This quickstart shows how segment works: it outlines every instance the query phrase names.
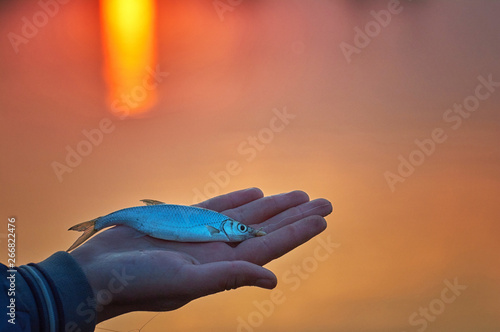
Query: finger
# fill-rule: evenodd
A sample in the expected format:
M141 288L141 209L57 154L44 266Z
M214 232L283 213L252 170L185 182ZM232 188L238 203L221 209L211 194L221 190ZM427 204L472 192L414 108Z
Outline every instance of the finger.
M226 210L236 208L240 206L256 200L263 197L262 191L258 188L250 188L241 190L222 195L212 198L200 203L193 205L195 206L204 208L220 212Z
M277 278L272 272L260 266L244 261L223 261L197 265L186 265L183 271L186 278L181 280L189 280L189 291L192 293L195 289L197 294L193 294L194 298L216 293L226 290L235 289L244 286L255 286L268 289L274 288L277 283Z
M292 224L283 227L275 231L264 236L250 239L243 242L235 248L237 254L236 259L248 261L259 265L263 265L285 254L295 248L306 242L326 229L327 225L325 219L316 215L307 217Z
M332 213L333 209L331 202L325 199L316 199L300 205L290 208L262 223L257 227L262 227L262 230L268 233L285 226L293 223L301 219L314 215L318 215L324 217Z
M234 209L224 211L223 213L238 221L248 224L255 224L260 223L288 209L309 201L308 195L302 191L293 191L291 192L265 197L251 202Z

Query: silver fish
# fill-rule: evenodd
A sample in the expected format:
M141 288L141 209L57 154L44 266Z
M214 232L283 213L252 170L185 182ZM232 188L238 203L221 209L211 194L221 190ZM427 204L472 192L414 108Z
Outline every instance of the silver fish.
M166 204L158 200L143 200L148 206L126 208L92 220L77 224L69 229L84 232L67 251L73 250L101 229L115 225L125 225L154 238L182 242L209 242L213 241L238 242L251 238L266 235L263 231L254 229L218 212L202 208L187 206Z

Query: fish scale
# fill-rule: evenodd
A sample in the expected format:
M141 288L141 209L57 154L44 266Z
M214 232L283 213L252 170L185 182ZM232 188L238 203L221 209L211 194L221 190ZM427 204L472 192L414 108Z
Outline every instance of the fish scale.
M140 207L133 207L120 210L107 215L96 223L96 229L101 229L109 226L110 223L122 220L134 220L146 222L163 224L165 220L168 220L170 226L174 227L185 228L208 224L216 224L231 218L221 214L210 210L177 205L166 204Z
M125 225L153 238L182 242L210 242L214 241L231 242L239 242L253 237L265 235L265 232L256 230L220 213L203 208L188 206L168 204L152 200L143 200L149 206L132 207L119 210L98 218L75 225L69 229L85 232L67 251L71 251L100 230L115 225Z

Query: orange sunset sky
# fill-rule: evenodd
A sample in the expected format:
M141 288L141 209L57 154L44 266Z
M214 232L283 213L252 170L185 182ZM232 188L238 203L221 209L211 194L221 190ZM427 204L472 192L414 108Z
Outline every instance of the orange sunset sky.
M144 312L127 314L101 323L95 331L136 331L149 321L141 331L276 331L409 332L418 331L491 332L500 330L500 19L500 2L487 0L425 1L297 0L221 1L203 0L146 1L122 14L108 2L74 0L46 7L36 1L0 1L0 75L1 189L0 257L5 264L7 217L16 216L17 264L39 262L58 250L66 250L79 234L66 231L72 225L126 207L138 205L140 199L151 198L177 204L189 204L207 197L249 187L260 187L266 195L302 189L312 197L331 200L335 212L327 217L328 229L303 246L266 266L278 276L277 292L248 287L199 299L176 311L159 314ZM88 134L101 131L90 144Z

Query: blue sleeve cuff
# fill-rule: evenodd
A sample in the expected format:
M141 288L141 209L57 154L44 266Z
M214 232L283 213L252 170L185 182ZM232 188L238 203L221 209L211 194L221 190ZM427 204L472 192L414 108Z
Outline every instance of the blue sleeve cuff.
M95 310L92 304L94 301L93 296L93 292L82 269L70 254L61 251L54 254L45 260L37 264L29 264L28 267L39 272L43 276L51 291L48 297L44 297L46 301L53 301L54 315L51 315L50 310L46 319L55 321L58 326L57 330L70 332L74 331L89 332L94 331L96 323L96 317Z

